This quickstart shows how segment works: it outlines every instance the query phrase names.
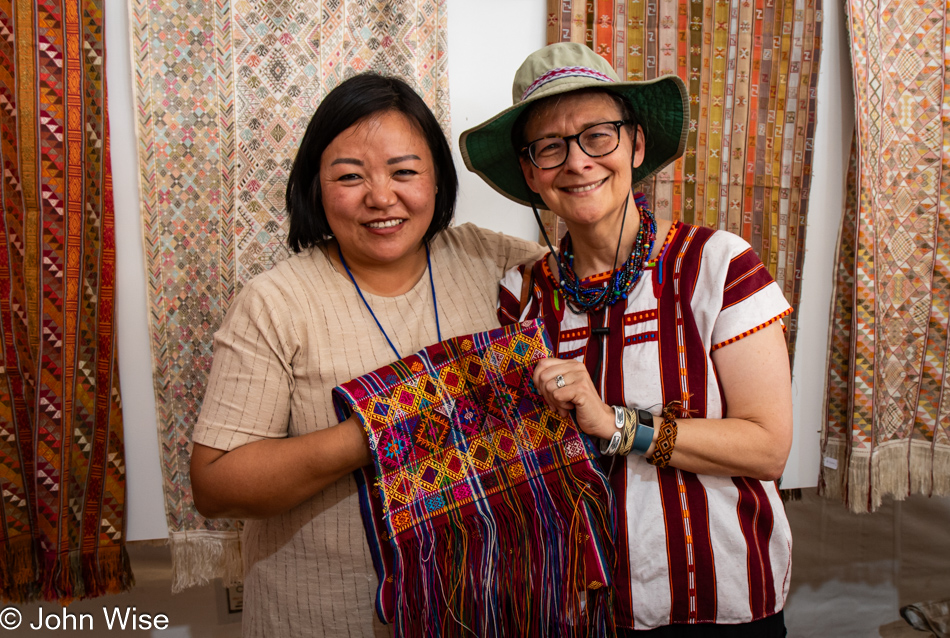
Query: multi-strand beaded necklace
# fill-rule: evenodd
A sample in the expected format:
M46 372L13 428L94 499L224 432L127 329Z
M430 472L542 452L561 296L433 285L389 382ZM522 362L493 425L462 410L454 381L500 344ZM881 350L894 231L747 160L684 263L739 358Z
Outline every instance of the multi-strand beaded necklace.
M650 209L645 197L638 196L635 203L640 213L641 222L629 257L619 269L615 267L606 285L584 285L573 269L574 257L569 233L562 240L558 254L559 283L564 292L567 305L575 314L595 312L612 305L620 299L626 299L630 290L635 286L642 276L644 266L649 260L655 242L657 226L654 214Z

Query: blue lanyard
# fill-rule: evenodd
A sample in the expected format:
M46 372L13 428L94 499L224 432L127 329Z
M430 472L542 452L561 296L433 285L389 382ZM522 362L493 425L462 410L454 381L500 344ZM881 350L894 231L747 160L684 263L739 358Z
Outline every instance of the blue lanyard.
M387 342L395 354L397 360L402 358L376 316L371 307L366 300L360 288L352 274L346 262L338 245L338 255L346 273L349 277L356 289L364 305L370 313ZM436 324L438 341L442 341L436 295L433 278L429 248L426 243L426 249L427 267L429 275L430 285L435 313L435 320Z

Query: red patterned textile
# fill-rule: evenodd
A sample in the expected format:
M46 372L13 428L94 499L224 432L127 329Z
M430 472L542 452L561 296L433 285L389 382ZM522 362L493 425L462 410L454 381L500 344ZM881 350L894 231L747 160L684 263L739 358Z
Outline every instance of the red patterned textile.
M0 376L0 598L21 602L37 598L62 602L124 591L133 581L124 543L125 475L115 324L115 243L106 100L102 2L98 1L61 2L0 0L0 148L3 168L0 178L0 233L0 331L3 340Z
M497 636L605 636L613 633L614 503L604 475L596 467L597 452L571 419L561 417L544 403L530 379L535 362L551 354L542 322L536 320L445 340L333 389L334 403L341 421L355 412L366 431L374 463L357 473L364 524L379 580L376 608L381 621L394 624L394 636L476 635L485 638Z

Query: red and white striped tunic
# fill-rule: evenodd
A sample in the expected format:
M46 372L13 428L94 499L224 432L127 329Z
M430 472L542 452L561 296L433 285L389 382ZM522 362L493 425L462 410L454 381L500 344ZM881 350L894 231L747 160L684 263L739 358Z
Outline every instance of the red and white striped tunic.
M531 300L519 314L524 267L511 270L502 279L498 312L502 323L543 316L556 355L584 360L592 375L600 367L596 382L606 403L646 409L657 415L669 401L681 401L693 417L722 418L726 406L710 353L781 319L792 311L779 288L746 241L733 234L674 222L657 259L650 264L624 304L620 302L604 311L578 315L567 309L545 259L534 264ZM658 469L637 455L605 460L618 501L620 546L615 581L617 592L616 619L619 627L646 629L676 623L746 623L781 611L788 591L791 562L791 534L775 483L744 478L700 475L671 468ZM609 326L603 365L598 367L600 337L590 340L591 328ZM608 272L587 280L607 279Z

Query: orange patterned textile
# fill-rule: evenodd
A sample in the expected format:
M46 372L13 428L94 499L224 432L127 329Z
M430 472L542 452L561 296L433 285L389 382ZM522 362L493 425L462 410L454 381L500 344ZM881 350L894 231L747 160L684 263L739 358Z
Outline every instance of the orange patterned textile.
M0 332L2 339L0 363L0 599L22 602L38 598L62 602L126 591L133 582L125 546L125 471L115 323L115 241L105 79L102 0L56 2L0 0L0 213Z
M611 63L622 80L645 80L671 73L684 79L690 91L690 131L684 156L638 188L647 192L658 217L734 232L749 242L796 310L800 294L808 194L810 185L822 14L820 0L548 0L547 43L566 41L585 43ZM794 354L797 316L789 317L787 335L790 355ZM557 231L553 214L544 212L547 228Z
M885 495L901 499L912 493L950 495L950 375L948 371L948 325L950 321L950 126L946 117L950 106L948 4L897 0L849 0L848 5L857 118L835 281L826 419L822 434L822 465L818 491L831 498L841 498L855 512L875 511Z

